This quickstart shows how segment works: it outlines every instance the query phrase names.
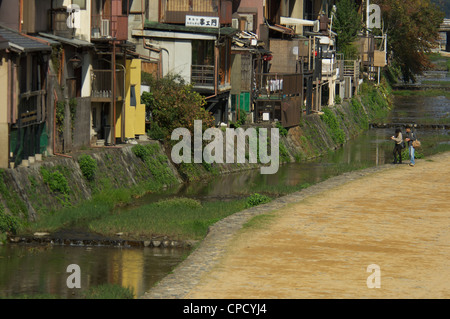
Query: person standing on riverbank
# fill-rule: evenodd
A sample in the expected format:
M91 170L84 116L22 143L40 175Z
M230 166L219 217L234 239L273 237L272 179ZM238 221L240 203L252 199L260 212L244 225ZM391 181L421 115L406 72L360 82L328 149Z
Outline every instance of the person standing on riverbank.
M410 159L410 163L409 165L413 167L415 164L415 157L414 159L415 153L415 149L413 146L413 140L414 142L417 138L416 137L416 133L411 131L411 127L407 125L406 129L405 140L408 143L408 147Z
M399 159L398 161L398 164L402 164L402 151L403 147L402 146L403 140L402 133L400 129L396 129L395 134L395 135L390 138L395 142L395 144L393 152L394 159L393 164L397 164L397 154Z

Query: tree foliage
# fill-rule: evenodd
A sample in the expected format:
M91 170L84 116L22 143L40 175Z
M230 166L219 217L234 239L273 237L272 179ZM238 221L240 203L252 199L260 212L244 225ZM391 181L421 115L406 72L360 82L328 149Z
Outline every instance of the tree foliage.
M374 2L380 6L382 12L384 24L384 30L388 35L388 51L391 59L400 67L404 82L415 81L415 75L420 74L426 69L431 67L430 62L426 55L432 48L439 36L438 29L444 18L444 13L434 4L429 0L412 0L408 1L400 0L374 0Z
M353 44L356 39L358 34L362 27L362 18L358 11L354 0L338 0L336 7L336 13L333 22L334 27L333 28L337 35L337 49L339 53L343 53L346 59L355 59L357 56L357 49Z
M432 3L434 3L445 13L445 17L448 18L450 18L450 1L446 0L432 0Z
M214 121L211 113L205 110L204 106L206 103L204 97L193 90L191 85L186 84L184 80L178 75L171 75L158 79L148 74L143 74L142 78L144 83L150 86L150 93L143 95L143 101L146 105L147 113L151 113L151 126L154 130L153 133L161 139L169 139L173 130L177 128L186 128L193 132L194 120L202 120L203 125L203 129L214 126Z

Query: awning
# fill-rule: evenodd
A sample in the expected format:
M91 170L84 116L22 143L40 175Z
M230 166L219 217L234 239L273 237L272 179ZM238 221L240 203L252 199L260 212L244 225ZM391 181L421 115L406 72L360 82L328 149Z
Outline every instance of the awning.
M294 30L293 30L290 28L285 27L280 25L268 25L269 29L279 32L284 33L282 34L294 35Z
M74 38L72 39L67 38L46 33L39 32L41 33L38 34L45 38L51 39L59 42L65 44L73 46L77 48L84 47L92 47L95 45L90 42Z

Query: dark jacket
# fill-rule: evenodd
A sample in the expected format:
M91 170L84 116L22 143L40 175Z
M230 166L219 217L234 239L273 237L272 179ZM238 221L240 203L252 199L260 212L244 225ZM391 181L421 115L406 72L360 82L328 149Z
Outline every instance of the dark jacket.
M405 138L409 138L411 140L409 141L408 142L408 147L412 146L412 142L416 140L417 139L416 134L417 133L412 131L410 132L406 132L405 134Z

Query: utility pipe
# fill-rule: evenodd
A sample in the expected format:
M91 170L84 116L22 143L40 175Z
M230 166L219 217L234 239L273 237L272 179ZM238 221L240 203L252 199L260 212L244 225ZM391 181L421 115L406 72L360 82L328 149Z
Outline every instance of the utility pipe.
M115 145L116 133L116 64L116 47L115 40L113 40L113 54L112 58L113 76L113 93L112 91L113 99L113 121L112 126L113 134L111 140L112 144Z
M19 3L19 32L22 33L23 16L23 0L20 0Z

